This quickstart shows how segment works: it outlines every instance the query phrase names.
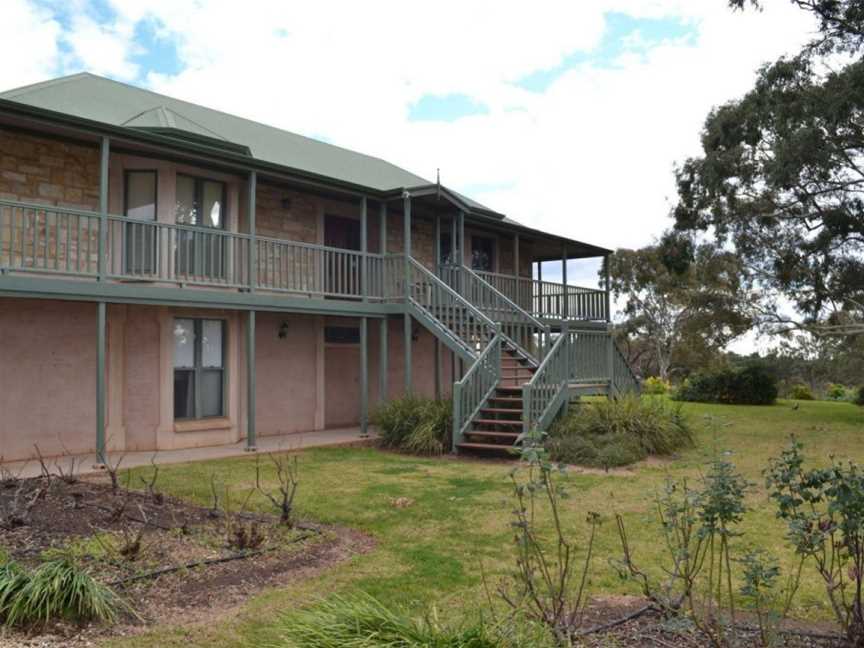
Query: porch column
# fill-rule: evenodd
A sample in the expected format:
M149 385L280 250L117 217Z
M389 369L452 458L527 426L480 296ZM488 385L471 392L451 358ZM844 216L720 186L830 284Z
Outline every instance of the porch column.
M247 394L247 428L246 451L256 451L256 360L255 341L256 313L253 309L247 312L246 333Z
M606 302L606 319L607 323L612 322L611 311L611 282L609 265L610 259L610 255L604 255L603 268L604 283L606 295L605 294Z
M458 218L451 218L451 240L450 261L451 265L460 265L457 255L458 245Z
M567 253L566 246L562 246L562 282L563 286L562 309L563 309L562 316L565 319L569 318L569 294L567 274Z
M434 218L434 264L436 275L442 278L441 257L441 222L440 213L436 210ZM434 339L434 363L435 396L436 400L441 400L442 386L441 368L442 364L440 339L436 336Z
M96 344L97 348L96 397L96 442L97 464L106 464L105 414L106 394L105 368L106 354L106 305L105 301L98 301L97 306L97 327Z
M110 137L102 136L100 146L99 204L99 227L97 273L98 281L104 281L107 273L107 236L109 224L108 217L109 164L110 156Z
M514 284L513 301L522 306L525 302L521 298L520 264L520 238L518 233L514 235L514 246L513 250L514 256Z
M406 191L403 195L403 231L405 263L405 310L403 320L404 348L404 369L405 395L411 394L413 390L412 373L412 344L411 331L412 327L409 306L410 293L411 289L410 284L411 279L410 264L412 252L411 231L411 195Z
M247 187L248 193L248 219L249 223L248 230L250 237L249 241L247 277L249 292L255 292L257 284L257 251L256 228L256 204L257 182L257 172L253 170L249 174Z
M361 404L360 419L361 435L366 436L368 432L369 395L368 374L368 318L363 316L360 323L360 370ZM361 293L363 302L368 302L368 228L367 199L364 195L361 199L361 211L360 215L361 225Z
M388 318L385 316L379 323L380 328L379 343L379 403L382 404L387 401L388 383ZM380 252L382 256L387 254L387 203L382 201L380 205L380 233ZM386 290L386 275L385 278L385 296L389 296Z
M459 214L458 224L459 230L459 250L458 267L463 267L465 260L465 215L464 211L460 211ZM464 295L464 273L460 272L459 275L460 280L459 283L459 293Z

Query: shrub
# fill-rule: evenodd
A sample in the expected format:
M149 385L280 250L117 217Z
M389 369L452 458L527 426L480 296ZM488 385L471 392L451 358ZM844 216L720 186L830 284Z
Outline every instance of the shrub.
M552 426L547 444L551 457L554 461L606 468L631 464L650 455L669 455L682 447L693 444L692 430L679 405L669 403L661 399L641 399L637 396L631 395L615 400L591 402L575 406L567 416L559 420Z
M67 557L59 557L44 562L29 573L14 563L8 562L0 568L0 616L6 626L28 626L62 619L77 622L93 621L114 622L126 606L110 588L96 581L84 570Z
M832 383L828 385L826 392L826 396L829 400L842 401L846 400L849 396L848 391L844 385Z
M855 398L853 402L858 405L864 407L864 384L858 388Z
M795 400L814 400L814 396L810 388L806 384L801 383L791 386L789 393L789 398Z
M452 432L452 404L450 400L439 401L411 396L389 401L381 406L373 413L372 420L379 427L383 446L422 455L441 455L449 449Z
M682 384L673 397L675 400L732 404L765 405L774 404L778 394L776 379L760 366L753 365L742 369L726 368L694 375Z
M361 595L351 598L335 597L311 609L293 613L284 617L281 623L285 628L280 642L272 645L287 648L369 648L381 647L422 648L497 648L503 644L491 636L491 631L482 625L459 628L450 628L442 625L434 612L421 618L414 618L401 611L389 609L368 595Z
M642 393L649 395L663 395L668 393L671 389L670 383L658 377L647 377L642 383Z

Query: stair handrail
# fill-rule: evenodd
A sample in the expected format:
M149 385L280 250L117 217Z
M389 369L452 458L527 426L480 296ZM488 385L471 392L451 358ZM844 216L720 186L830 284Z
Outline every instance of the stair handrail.
M407 292L408 298L415 307L423 311L456 337L469 352L472 357L477 358L479 351L478 346L485 348L497 334L498 330L496 323L464 297L454 290L427 268L413 257L409 257L407 261L409 269L420 275L423 279L436 293L431 294L427 304L416 297L419 282L412 281ZM450 308L453 322L461 320L463 327L455 327L439 318L430 308L437 307ZM466 317L444 301L437 293L442 293L459 305L469 317ZM476 338L477 346L472 338Z
M464 435L474 418L495 391L501 379L501 362L502 344L504 337L498 329L495 335L461 379L454 384L452 397L453 414L452 437L452 450L455 452Z
M545 430L568 398L569 380L569 359L571 340L571 334L565 327L548 352L528 383L523 386L523 432L526 434L536 429Z
M502 331L505 337L516 349L518 353L537 367L542 360L544 351L547 347L551 334L551 327L543 323L471 269L464 265L452 264L445 266L445 271L462 273L469 281L469 285L460 282L460 291L467 300L473 303L489 317L502 325ZM494 314L503 312L516 316L514 320L505 320L497 318ZM536 352L531 351L528 342L535 338L536 335Z
M613 339L610 332L610 342L613 348L613 365L610 380L610 386L616 394L623 393L630 391L637 394L641 393L641 385L639 380L616 340Z

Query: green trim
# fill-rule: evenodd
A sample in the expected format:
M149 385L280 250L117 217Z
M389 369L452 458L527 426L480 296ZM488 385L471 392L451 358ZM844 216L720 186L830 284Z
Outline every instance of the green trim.
M97 303L97 327L96 336L97 358L96 387L96 446L97 456L100 463L104 461L106 449L105 423L106 419L106 384L105 375L106 353L106 332L107 308L104 300Z
M246 448L248 452L256 450L257 437L256 432L256 350L255 346L256 330L256 311L252 310L247 312L246 332L247 390L247 427Z
M144 304L183 307L217 308L235 310L256 310L278 312L292 312L325 315L383 317L404 312L404 305L400 303L386 303L292 297L278 294L256 293L165 287L156 287L139 283L101 283L94 281L74 281L39 278L0 273L0 296L83 301L105 301L115 303Z

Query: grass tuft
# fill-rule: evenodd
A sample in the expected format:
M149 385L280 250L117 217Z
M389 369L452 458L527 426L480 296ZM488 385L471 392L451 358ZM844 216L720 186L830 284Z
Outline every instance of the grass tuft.
M650 455L669 455L682 448L693 445L693 433L680 405L670 403L662 398L643 398L631 395L615 400L586 402L573 408L568 415L553 425L548 442L550 454L554 461L606 468L632 464Z
M272 645L273 648L498 648L502 645L482 624L460 628L449 628L442 625L435 614L419 618L411 617L403 612L388 608L367 594L350 598L334 597L308 610L292 613L282 619L283 630L281 642Z
M430 456L440 455L448 450L452 432L452 405L450 400L435 400L410 396L390 401L378 408L373 414L372 420L379 427L383 446L406 451L414 454Z
M26 627L61 619L77 622L95 621L113 623L126 606L111 589L93 579L86 570L79 567L67 557L60 557L43 562L29 574L16 564L9 562L0 567L0 618L6 626Z

